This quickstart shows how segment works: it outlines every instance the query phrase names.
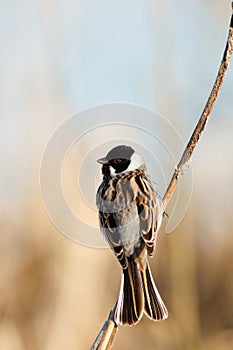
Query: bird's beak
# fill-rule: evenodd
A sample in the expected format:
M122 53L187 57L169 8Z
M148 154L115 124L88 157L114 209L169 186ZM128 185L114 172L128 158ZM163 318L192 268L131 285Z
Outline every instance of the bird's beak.
M105 158L101 158L97 160L97 162L103 165L107 165L108 164L108 160Z

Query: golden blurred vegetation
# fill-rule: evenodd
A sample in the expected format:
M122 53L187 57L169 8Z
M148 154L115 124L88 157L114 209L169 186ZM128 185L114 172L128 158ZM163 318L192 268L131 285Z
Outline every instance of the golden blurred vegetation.
M24 208L21 213L22 217L17 224L13 222L1 226L1 302L0 306L1 314L0 348L9 350L34 349L88 349L98 332L117 296L120 279L120 268L112 253L108 250L100 250L82 247L63 237L52 227L39 203L33 202L28 213ZM155 323L145 318L135 327L124 327L119 329L114 348L119 349L184 349L231 349L233 344L233 320L232 316L233 302L233 238L223 239L216 246L211 240L211 232L208 232L208 224L201 225L198 219L198 210L192 205L180 227L173 234L165 235L161 229L156 255L150 262L161 294L166 302L170 315L167 321ZM232 224L220 232L222 238L227 236L232 229ZM208 236L208 242L203 241L203 236Z

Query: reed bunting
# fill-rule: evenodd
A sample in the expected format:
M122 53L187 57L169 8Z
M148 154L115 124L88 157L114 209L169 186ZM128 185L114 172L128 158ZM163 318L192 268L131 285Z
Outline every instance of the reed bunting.
M118 300L114 312L114 321L119 325L129 325L136 324L141 318L144 312L150 318L154 320L165 320L168 316L168 312L159 294L152 276L147 258L148 255L152 256L155 249L157 233L161 223L163 215L163 211L161 199L153 187L151 182L146 173L146 167L142 158L129 146L121 145L110 150L105 157L98 160L102 167L103 180L98 189L97 194L96 201L99 212L99 221L100 227L110 246L113 250L122 267L122 274L120 290Z

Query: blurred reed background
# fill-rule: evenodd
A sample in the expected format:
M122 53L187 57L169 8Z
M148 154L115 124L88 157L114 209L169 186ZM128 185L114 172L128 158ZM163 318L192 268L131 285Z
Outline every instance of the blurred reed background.
M38 181L41 155L49 137L61 122L77 111L92 105L115 101L135 103L157 110L167 117L187 140L203 107L215 77L225 43L230 12L230 1L216 0L178 1L126 0L112 1L68 0L48 1L40 0L15 2L2 0L0 18L1 123L0 222L1 235L0 240L0 349L15 350L82 350L89 348L113 305L119 289L120 268L109 250L100 250L83 247L67 239L52 225L42 205ZM145 318L135 327L120 329L113 349L157 349L162 350L221 349L233 349L233 219L232 214L233 200L231 184L233 179L232 146L232 116L233 76L232 63L205 133L193 158L194 186L192 200L187 214L180 226L170 235L164 234L165 225L161 228L157 254L151 262L153 273L170 313L169 319L161 323L154 323Z

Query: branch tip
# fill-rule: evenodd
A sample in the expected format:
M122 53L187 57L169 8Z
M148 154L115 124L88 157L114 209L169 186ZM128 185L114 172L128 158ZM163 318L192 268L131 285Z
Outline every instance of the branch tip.
M211 113L215 102L217 98L225 76L232 55L233 49L233 14L232 12L228 37L225 48L219 69L212 89L203 111L194 130L178 164L174 171L173 175L166 191L163 198L163 210L165 211L166 206L173 193L178 181L179 176L183 174L189 164L190 159L203 131L204 131L206 124ZM232 3L232 11L233 9L233 1Z

